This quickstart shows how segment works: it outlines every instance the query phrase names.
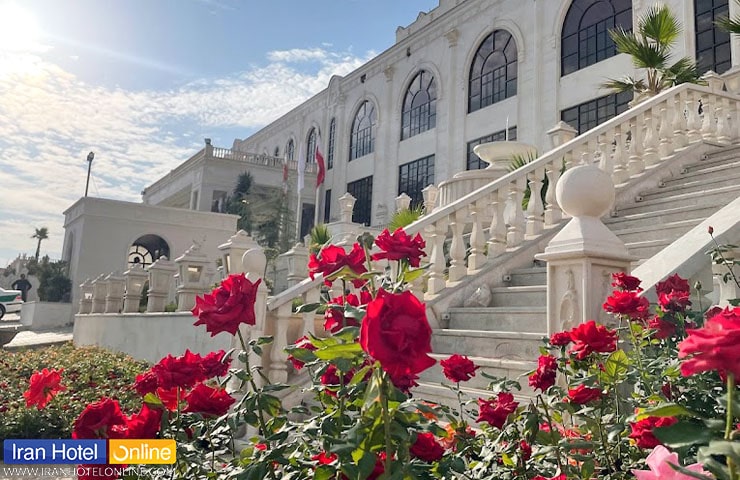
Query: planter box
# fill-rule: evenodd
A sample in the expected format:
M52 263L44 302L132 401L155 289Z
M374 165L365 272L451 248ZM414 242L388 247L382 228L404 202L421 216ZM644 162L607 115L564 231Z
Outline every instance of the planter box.
M73 311L71 303L43 302L27 302L23 304L20 315L20 320L22 325L31 330L46 330L59 328L73 323Z

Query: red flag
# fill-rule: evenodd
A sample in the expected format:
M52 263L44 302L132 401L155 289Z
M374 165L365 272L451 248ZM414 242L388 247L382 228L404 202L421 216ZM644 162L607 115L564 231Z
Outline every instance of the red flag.
M320 137L318 137L317 140L315 154L315 160L318 167L316 185L317 190L324 181L325 177L325 167L324 160L323 156L320 151Z

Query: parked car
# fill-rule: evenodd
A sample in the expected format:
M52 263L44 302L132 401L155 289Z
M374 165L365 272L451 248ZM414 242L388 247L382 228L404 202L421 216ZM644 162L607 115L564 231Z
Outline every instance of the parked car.
M2 319L6 313L20 312L23 302L20 290L7 290L0 287L0 319Z

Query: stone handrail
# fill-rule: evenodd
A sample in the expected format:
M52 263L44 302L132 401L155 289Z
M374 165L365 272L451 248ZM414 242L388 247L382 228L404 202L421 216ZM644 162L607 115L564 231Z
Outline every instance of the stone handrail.
M283 158L272 156L265 154L261 154L242 152L225 148L213 147L210 158L223 159L242 161L250 164L266 166L277 168L282 168L283 164ZM305 173L313 173L317 171L317 167L315 163L306 163ZM294 160L288 160L288 170L297 170L298 161Z
M560 224L563 216L555 200L555 189L562 170L579 164L596 164L612 176L615 184L619 185L672 157L674 153L702 140L720 145L735 142L740 134L740 96L725 92L715 84L711 88L693 84L682 84L660 93L612 119L542 155L532 162L426 215L406 228L408 234L420 233L426 240L429 264L425 298L432 299L450 285L479 270L488 262L522 245L525 241L539 238L544 230ZM321 278L307 279L268 300L268 310L272 311L320 287ZM531 195L527 210L522 209L522 199L528 184L532 191L541 191L545 177L548 181L544 204L540 195ZM452 232L448 258L444 253L444 245L448 238L448 231ZM450 267L445 266L449 257Z

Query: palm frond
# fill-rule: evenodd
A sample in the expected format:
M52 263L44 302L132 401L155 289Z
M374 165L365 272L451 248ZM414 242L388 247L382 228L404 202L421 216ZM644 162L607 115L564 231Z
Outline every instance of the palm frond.
M668 68L663 75L668 87L678 85L684 83L705 84L706 82L702 79L697 67L693 59L689 57L685 57L680 59Z
M661 47L668 47L678 38L681 33L682 28L680 23L667 6L663 5L654 5L639 19L638 24L639 33Z
M331 240L331 236L328 227L324 224L317 224L309 232L311 245L310 243L309 248L310 253L318 254L322 247L327 244Z
M728 15L719 19L715 22L717 26L726 31L730 33L740 34L740 16L737 16L731 19Z
M615 93L619 93L632 91L639 93L645 91L647 88L643 80L639 78L639 80L629 76L626 76L620 79L611 79L601 84L602 88L610 89Z
M643 38L637 37L634 33L625 31L620 27L608 31L615 44L616 48L619 53L625 53L631 56L634 65L638 68L649 68L658 69L664 67L669 57L669 50L660 45L652 43Z
M526 155L518 154L511 155L511 159L507 169L510 173L528 164L537 159L537 154L532 152L527 152Z
M389 231L394 231L398 228L402 228L407 226L419 219L423 214L422 208L420 205L413 208L399 210L392 215L388 227Z

